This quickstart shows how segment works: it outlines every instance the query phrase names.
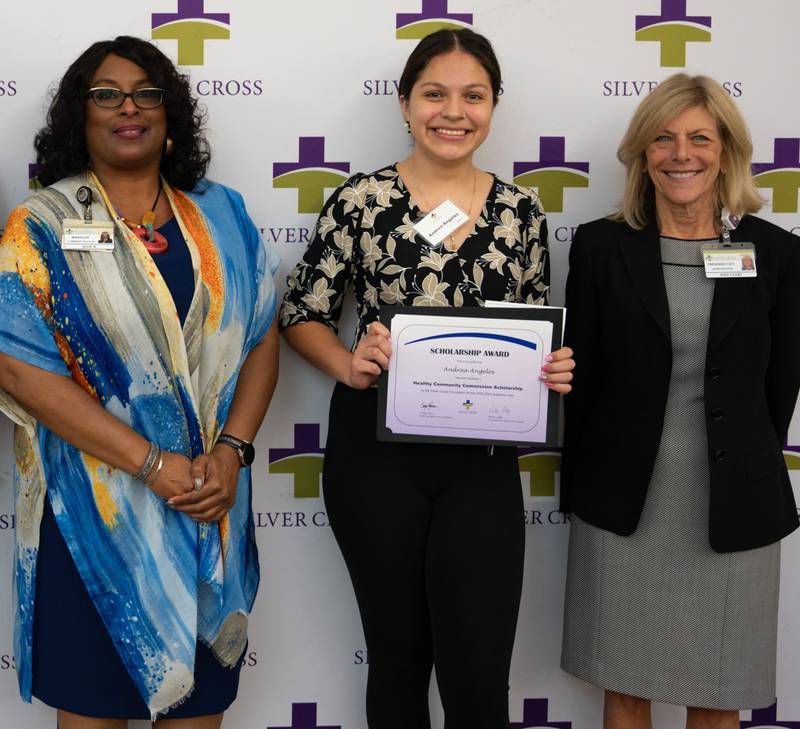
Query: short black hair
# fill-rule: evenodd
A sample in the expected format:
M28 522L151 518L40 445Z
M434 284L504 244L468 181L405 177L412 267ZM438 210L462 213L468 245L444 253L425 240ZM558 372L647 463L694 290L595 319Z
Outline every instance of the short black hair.
M40 170L37 176L42 185L49 185L65 177L83 172L91 165L85 137L86 109L86 96L93 75L108 55L113 54L133 62L144 70L150 82L165 91L164 100L167 124L167 136L173 140L172 153L162 155L161 172L169 184L179 189L190 190L205 176L210 160L210 149L204 134L205 114L192 94L189 78L179 73L172 61L153 44L132 36L120 36L114 39L96 42L84 51L70 66L62 78L48 110L46 124L36 135L34 145Z
M485 37L468 28L442 29L427 36L419 42L408 58L399 83L399 94L407 99L420 75L433 58L458 50L468 53L476 59L486 71L490 79L493 96L493 104L497 104L499 96L502 92L502 81L499 63L489 40Z

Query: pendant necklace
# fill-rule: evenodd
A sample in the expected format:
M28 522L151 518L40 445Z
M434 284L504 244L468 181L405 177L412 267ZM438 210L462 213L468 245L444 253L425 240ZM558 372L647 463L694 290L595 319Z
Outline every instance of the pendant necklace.
M164 253L168 248L169 244L168 241L159 231L155 230L155 221L156 219L155 210L163 190L163 182L159 176L159 185L157 194L151 206L151 209L142 216L141 223L136 223L128 219L121 215L118 216L122 221L142 242L149 253L154 254Z
M472 190L468 212L469 219L471 220L473 215L473 209L475 198L477 179L477 171L473 168L473 181ZM458 250L454 245L454 234L457 231L453 231L445 240L445 248L451 252L455 252ZM415 185L420 193L420 199L429 211L433 209L427 200L425 196L424 190L418 181L415 181Z

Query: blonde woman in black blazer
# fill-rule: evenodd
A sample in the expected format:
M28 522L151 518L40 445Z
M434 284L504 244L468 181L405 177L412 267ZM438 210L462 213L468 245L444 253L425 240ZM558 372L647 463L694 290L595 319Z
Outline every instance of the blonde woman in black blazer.
M562 471L562 509L573 512L566 597L562 668L606 690L604 727L608 729L649 729L651 700L688 706L687 728L738 728L738 710L767 706L774 702L780 539L798 527L797 509L782 453L800 383L800 241L779 227L752 215L761 205L750 171L752 145L744 122L727 93L712 79L679 74L664 81L638 108L617 154L628 170L625 197L619 214L579 227L572 245L566 300L569 313L566 338L580 364L565 406L567 418ZM725 217L731 240L754 244L756 278L706 278L701 247L723 239L723 208L742 218Z

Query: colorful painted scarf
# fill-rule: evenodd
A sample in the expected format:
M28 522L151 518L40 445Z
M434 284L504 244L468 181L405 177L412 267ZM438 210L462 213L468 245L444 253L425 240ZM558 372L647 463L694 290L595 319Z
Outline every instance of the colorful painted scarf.
M276 305L272 276L278 262L262 243L238 193L215 183L203 182L190 194L167 188L169 199L191 253L197 287L183 329L168 289L150 255L124 224L117 223L114 252L63 251L60 244L63 219L84 217L75 197L78 186L88 185L94 193L93 217L97 222L117 218L97 179L91 174L63 180L33 196L11 213L0 248L0 351L48 371L70 377L115 416L164 449L192 457L209 449L225 422L242 363L270 326ZM82 578L122 660L154 718L183 701L192 690L196 639L207 643L223 665L234 666L245 646L247 621L260 578L251 507L250 469L240 471L236 504L220 524L202 525L171 509L144 484L82 452L47 430L0 390L0 409L15 422L16 600L15 646L21 695L30 701L35 573L45 490L49 493L58 524Z

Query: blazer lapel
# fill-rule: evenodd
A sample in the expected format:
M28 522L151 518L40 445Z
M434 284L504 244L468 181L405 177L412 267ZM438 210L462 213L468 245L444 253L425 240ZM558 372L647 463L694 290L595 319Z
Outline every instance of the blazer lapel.
M668 340L671 340L669 308L663 274L657 225L652 221L644 230L638 231L625 225L619 237L621 252L634 286L646 308Z
M708 348L709 352L716 349L727 335L742 312L746 301L751 294L756 278L733 278L716 280L710 318ZM745 218L737 229L732 232L731 237L734 242L750 242L754 244L758 254L758 247L755 241L748 240L748 232L747 218ZM757 267L760 262L757 255Z

